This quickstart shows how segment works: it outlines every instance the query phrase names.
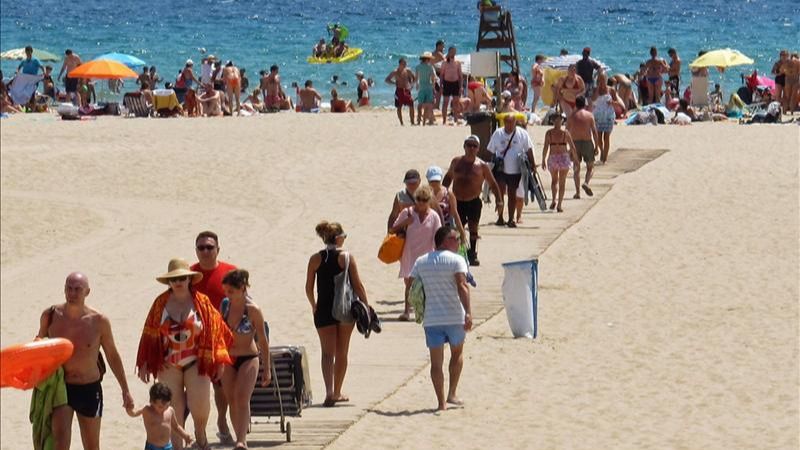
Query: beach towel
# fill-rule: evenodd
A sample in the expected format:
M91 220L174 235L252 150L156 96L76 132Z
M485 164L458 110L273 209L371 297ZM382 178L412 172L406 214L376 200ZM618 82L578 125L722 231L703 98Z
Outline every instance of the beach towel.
M63 368L59 367L56 372L34 388L31 399L29 418L32 425L33 446L35 450L52 450L55 446L52 433L52 412L56 408L67 404L67 394Z
M36 89L37 83L43 79L43 75L32 75L20 73L15 76L9 88L8 93L15 105L19 105L28 103Z
M162 109L173 110L179 106L177 96L172 89L166 90L161 89L153 91L153 108L157 111Z
M212 376L221 364L231 365L232 361L227 350L232 341L232 334L219 312L214 308L207 296L195 291L193 301L195 310L200 316L204 328L199 337L197 353L198 371L199 375ZM154 302L146 319L138 349L136 366L139 371L146 364L148 373L155 377L165 364L164 356L166 352L160 330L162 316L166 303L170 296L170 291L164 291Z

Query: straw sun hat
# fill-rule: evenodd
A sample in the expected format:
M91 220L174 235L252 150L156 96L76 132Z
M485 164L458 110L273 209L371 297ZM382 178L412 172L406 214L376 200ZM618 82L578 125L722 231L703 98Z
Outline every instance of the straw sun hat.
M186 276L192 276L192 284L196 284L203 279L202 273L197 272L190 270L190 266L188 262L181 258L174 258L169 261L167 273L157 277L156 280L163 284L169 284L169 279Z

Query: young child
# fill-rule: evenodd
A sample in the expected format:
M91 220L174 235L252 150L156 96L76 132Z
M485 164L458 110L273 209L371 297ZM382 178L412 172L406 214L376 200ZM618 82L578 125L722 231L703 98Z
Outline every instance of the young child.
M127 414L131 417L143 416L147 439L144 450L172 450L171 434L174 429L184 440L187 446L191 444L192 438L178 423L173 409L170 405L171 399L171 391L166 385L156 382L149 391L150 399L150 404L136 411L131 408L127 410Z

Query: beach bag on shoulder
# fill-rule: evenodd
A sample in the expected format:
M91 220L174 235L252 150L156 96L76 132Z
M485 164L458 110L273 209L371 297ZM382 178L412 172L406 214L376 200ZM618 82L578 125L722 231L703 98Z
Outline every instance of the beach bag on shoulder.
M505 149L501 155L495 154L492 159L493 166L492 171L494 173L504 173L504 160L507 153L512 143L516 133L516 127L509 139L508 143Z
M424 286L420 278L415 278L410 288L408 297L410 305L413 307L415 314L415 319L416 323L420 324L423 322L425 309L426 300Z
M394 234L387 234L382 243L379 249L378 255L378 259L384 263L389 264L400 261L403 252L405 241L404 237Z
M353 323L352 310L352 304L357 298L352 288L349 276L349 253L344 252L345 260L345 270L334 277L334 297L332 311L332 315L338 322Z

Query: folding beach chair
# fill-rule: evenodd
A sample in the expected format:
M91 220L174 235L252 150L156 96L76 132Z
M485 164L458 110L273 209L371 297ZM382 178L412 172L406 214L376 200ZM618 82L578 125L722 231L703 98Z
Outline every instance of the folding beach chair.
M150 117L152 113L152 107L148 105L141 93L137 92L133 92L127 93L123 96L123 104L128 111L128 115L131 115L135 117Z
M710 102L708 93L709 91L709 78L701 76L692 76L691 81L691 100L690 105L700 110L709 108Z

